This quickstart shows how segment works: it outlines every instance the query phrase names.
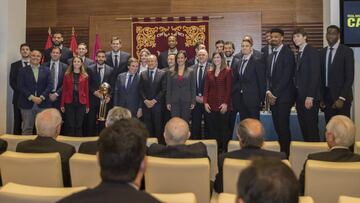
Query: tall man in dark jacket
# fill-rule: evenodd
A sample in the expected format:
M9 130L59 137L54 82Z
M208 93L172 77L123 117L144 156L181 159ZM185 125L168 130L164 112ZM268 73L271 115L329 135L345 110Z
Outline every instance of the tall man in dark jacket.
M52 40L53 47L59 47L61 50L61 56L60 61L63 63L67 63L69 59L73 57L72 51L68 48L63 45L63 40L64 42L63 36L61 32L56 31L56 32L53 33ZM44 51L44 62L47 62L51 60L51 55L52 47Z

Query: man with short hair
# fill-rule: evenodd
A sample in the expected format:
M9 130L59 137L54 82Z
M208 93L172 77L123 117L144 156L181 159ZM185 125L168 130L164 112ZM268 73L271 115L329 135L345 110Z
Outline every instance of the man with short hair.
M293 171L284 163L279 160L275 159L255 159L251 164L241 172L238 178L237 187L237 192L236 203L299 203L299 185L297 181L296 177Z
M226 41L224 45L224 52L226 59L227 66L233 70L240 66L240 59L235 57L234 54L235 50L235 46L233 42L229 41Z
M158 68L161 69L165 68L169 66L167 62L168 55L171 54L175 54L175 56L178 52L177 48L176 47L178 42L176 36L172 35L170 35L167 40L168 40L168 49L160 53L158 57Z
M219 156L219 161L218 165L219 169L218 175L217 173L214 187L215 191L219 192L223 192L223 166L225 158L238 159L250 159L253 157L262 157L280 159L278 160L286 159L286 155L282 152L278 152L261 149L264 143L264 136L265 132L264 128L259 120L248 118L241 121L237 130L237 136L239 140L240 148L239 150L224 153Z
M221 53L224 51L224 44L225 44L224 40L217 40L215 43L216 52Z
M251 55L253 55L253 58L256 60L261 60L262 58L262 53L260 51L253 49L252 50ZM253 46L254 43L253 38L249 35L245 35L242 40L241 42L245 41L249 41ZM241 60L243 59L243 55L241 49L240 52L234 55L234 57L239 59Z
M351 119L346 116L341 115L337 115L332 117L326 126L325 138L330 150L325 152L321 152L309 154L306 160L314 160L334 162L360 162L360 155L355 153L349 149L355 142L355 138L356 128L354 123ZM302 189L304 189L305 177L305 169L306 163L305 161L304 166L299 178Z
M50 103L51 103L51 107L60 110L60 103L62 91L62 86L64 75L66 71L67 68L67 64L61 62L60 59L62 52L60 48L58 47L52 47L51 50L50 54L51 56L51 60L47 62L46 62L42 65L46 67L50 70L52 82L53 85L49 95Z
M100 173L102 181L99 185L92 189L88 189L71 195L58 202L61 203L94 202L105 202L109 203L114 202L136 202L159 203L159 201L143 191L139 191L141 180L144 174L147 165L145 156L146 150L146 140L148 136L148 133L144 125L136 119L124 119L118 121L114 124L101 132L99 140L99 150L98 157L100 168Z
M262 60L263 64L267 66L267 64L268 60L267 60L270 54L271 56L273 49L271 45L271 34L270 30L267 30L265 33L265 40L267 44L261 48Z
M53 47L59 47L61 50L62 55L61 53L60 61L63 63L67 63L69 59L73 57L73 54L71 50L63 45L63 41L64 41L62 33L58 31L55 31L52 36L52 43L54 45L50 48L44 51L44 62L47 62L51 60L51 52Z
M206 46L201 42L196 42L195 47L194 45L195 51L195 57L191 59L188 60L188 66L192 66L198 63L199 62L198 59L198 51L204 49L206 50Z
M86 68L87 68L94 64L94 61L91 59L86 57L86 55L88 52L87 45L84 43L80 43L79 45L78 43L77 52L78 56L81 58ZM67 63L69 65L71 65L73 58L70 58Z
M76 152L74 147L71 145L63 143L56 141L56 138L59 134L61 129L62 119L60 113L57 109L53 108L49 108L39 113L36 117L35 123L37 131L38 136L33 140L29 140L21 142L17 146L16 151L26 153L45 153L58 152L60 153L62 169L64 186L70 187L71 185L69 167L69 160L72 155Z
M18 135L22 134L21 133L21 123L22 125L21 112L19 106L18 108L18 103L20 92L20 91L17 85L20 70L24 68L29 65L30 55L31 51L30 49L30 45L24 43L20 45L20 49L21 59L11 64L10 74L9 78L10 84L10 86L13 90L12 105L13 103L13 113L14 117L13 118L14 122L13 127L13 134Z
M22 121L22 135L29 135L33 134L33 128L36 114L40 112L44 109L50 107L49 94L53 87L51 77L50 70L44 67L40 66L41 52L37 50L32 50L30 57L30 65L20 70L19 74L18 83L17 85L19 89L20 93L18 105L21 110Z
M123 119L127 119L131 118L131 112L127 109L122 107L116 106L117 107L113 107L108 113L105 123L105 127L108 127L112 125L117 121ZM87 141L89 142L85 142L80 145L78 152L81 153L87 154L94 155L97 153L98 149L98 141Z
M122 46L122 42L120 38L117 36L115 36L111 38L111 47L112 51L106 53L106 60L105 62L106 64L114 69L114 75L113 79L116 80L117 76L122 73L125 72L127 72L127 64L129 57L130 59L130 54L124 51L121 51Z
M161 144L153 144L149 147L148 152L148 156L153 156L169 158L198 158L207 157L207 150L205 145L201 142L189 145L185 145L186 140L190 137L190 133L188 123L182 119L178 117L174 117L169 120L165 126L164 135L166 146Z

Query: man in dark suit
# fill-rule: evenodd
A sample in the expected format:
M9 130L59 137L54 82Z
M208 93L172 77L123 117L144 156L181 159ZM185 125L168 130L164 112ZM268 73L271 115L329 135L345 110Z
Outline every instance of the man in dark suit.
M87 51L88 53L87 46L85 43L80 43L79 45L78 43L77 52L78 56L81 58L86 68L87 68L94 64L94 61L91 59L86 57ZM71 65L73 58L70 58L67 63L69 65Z
M168 64L169 66L161 70L165 71L166 75L166 79L169 73L170 75L170 71L173 71L175 69L176 61L176 55L174 54L169 54L168 57ZM163 122L162 126L166 126L165 125L171 117L171 113L169 109L168 109L165 104L163 107Z
M149 132L151 137L157 137L160 143L164 143L162 135L162 124L163 116L162 112L165 98L166 86L166 72L157 68L157 59L155 55L150 55L148 58L148 70L142 72L140 76L140 92L141 98L143 102L142 107L143 116L143 120Z
M326 38L328 42L328 46L323 49L320 54L321 60L322 89L322 94L323 100L321 103L321 108L324 110L326 122L330 120L332 116L337 115L344 115L350 117L350 113L351 105L353 99L352 88L354 80L354 54L352 49L344 45L340 44L339 38L340 36L340 28L334 25L330 25L327 29Z
M308 160L315 160L333 162L360 162L360 155L352 152L349 148L354 144L356 129L354 124L352 120L346 116L340 115L336 115L338 116L333 116L327 124L326 129L325 138L326 136L326 141L330 149L330 151L314 153L308 155ZM306 163L305 161L304 166L299 179L303 189L304 189L305 177L305 169Z
M269 103L272 114L273 123L277 134L279 138L280 147L282 152L284 152L289 156L289 148L291 139L291 135L289 122L290 112L294 102L295 96L295 89L293 81L295 70L295 57L289 46L283 44L284 35L284 31L278 28L273 28L271 31L271 42L274 49L272 54L269 59L267 70L267 87L266 98Z
M191 123L191 135L192 133L191 139L202 139L207 133L207 115L205 112L204 108L203 99L205 80L206 74L207 72L210 68L210 64L208 61L208 53L205 49L201 49L198 53L198 63L191 67L193 70L195 75L196 83L196 103L194 108L192 112ZM203 120L205 125L204 128L204 133L202 133L202 122Z
M264 133L265 135L264 129L260 121L255 119L249 119L251 118L241 121L237 130L237 135L241 149L239 150L224 153L220 155L218 163L219 171L216 177L214 187L215 191L219 193L223 191L223 166L225 158L238 159L243 159L247 160L256 157L273 158L281 160L286 158L286 154L282 152L278 152L261 149L263 145L264 141Z
M320 74L321 70L320 65L320 59L319 52L314 48L311 45L307 44L307 34L303 28L296 28L293 33L293 39L294 43L299 49L296 62L296 69L294 81L297 92L296 99L296 103L297 115L304 141L313 142L320 141L318 125L318 115L320 99L320 83L321 78Z
M267 61L269 60L267 60L269 56L270 55L272 54L271 37L271 33L269 29L268 31L266 31L265 35L265 39L267 43L266 45L261 48L262 59L263 63L267 66L266 67L268 66Z
M113 80L114 78L113 85L118 75L124 72L127 72L127 64L129 57L130 59L130 54L121 50L122 44L121 40L119 37L115 36L116 37L112 37L111 41L111 45L112 51L106 53L106 64L114 69L114 75Z
M29 65L30 55L31 50L29 45L25 43L24 43L20 45L20 49L21 59L11 64L10 75L9 77L10 85L13 90L13 97L12 99L14 120L13 129L13 134L18 135L22 134L21 133L21 123L22 125L21 112L19 106L18 108L18 103L20 92L20 91L17 85L20 70Z
M253 49L252 48L252 52L251 54L253 55L254 59L259 60L263 59L262 58L262 53L260 51ZM253 46L253 38L249 35L245 35L242 40L242 41L246 40L244 41L250 41ZM243 57L243 55L241 51L240 52L234 55L234 57L240 59L240 61Z
M281 161L277 159L263 159L259 158L252 161L251 165L244 169L240 174L238 178L237 185L237 194L235 202L240 203L262 203L266 202L271 203L295 203L302 202L299 199L299 185L296 177L294 173L291 168Z
M158 69L162 69L168 67L167 59L169 54L174 54L176 55L178 51L176 47L177 43L177 41L176 36L170 35L168 38L168 49L160 53L158 57Z
M53 47L51 50L51 60L47 62L46 62L42 65L44 66L50 70L52 82L52 88L49 97L51 103L51 107L55 108L59 110L60 110L60 104L62 89L63 78L67 68L67 64L61 62L60 59L62 52L61 54L61 49L58 47Z
M90 77L89 92L90 106L90 110L88 114L87 121L87 128L86 135L91 136L98 135L100 131L104 128L104 121L98 121L98 125L96 124L100 106L100 102L103 98L107 104L107 109L111 108L112 105L110 101L110 96L103 97L103 95L98 88L104 83L108 83L112 89L114 82L113 76L114 78L113 68L105 64L106 55L105 57L105 51L101 50L98 50L96 55L97 61L96 59L96 63L88 68Z
M71 195L58 202L62 203L99 202L116 203L127 202L135 202L160 203L160 202L148 194L142 191L139 191L141 184L141 180L146 169L146 138L148 137L148 133L144 125L138 119L121 119L111 126L103 130L100 135L99 142L99 151L98 156L101 173L100 173L102 181L99 185L92 189L88 189Z
M127 109L122 107L116 106L117 107L113 107L108 113L105 124L105 127L108 127L115 123L117 121L123 119L130 119L131 117L131 112ZM81 144L78 151L80 153L95 155L98 151L98 141L89 141Z
M32 50L30 57L30 65L29 65L22 69L20 69L17 87L18 86L20 93L19 98L18 105L21 110L22 120L22 135L28 135L33 134L33 128L36 114L40 112L45 108L50 107L49 94L52 88L51 74L49 69L44 67L40 66L41 52L37 50Z
M198 64L197 63L199 62L198 55L199 50L204 49L206 50L206 46L201 42L197 42L195 45L195 57L193 58L188 60L188 64L186 65L191 66Z
M135 58L130 58L128 62L128 71L124 73L119 74L115 83L114 92L114 106L120 106L128 109L131 111L132 117L140 118L142 115L141 102L139 88L139 82L140 78L138 72L138 60Z
M52 41L53 47L59 47L61 50L61 56L60 60L61 62L66 64L69 61L67 60L73 57L72 51L68 48L62 45L64 40L61 32L59 32L55 31L52 37ZM47 62L51 60L51 55L52 47L44 51L44 62Z
M153 144L149 147L147 155L152 156L168 158L201 158L208 157L207 152L206 146L201 142L189 145L185 145L186 140L190 137L190 133L188 123L184 120L178 117L174 117L169 120L165 126L164 137L166 145L158 144Z
M34 140L29 140L21 142L17 145L16 151L26 153L42 153L59 152L61 159L64 186L71 187L70 173L69 168L69 160L72 155L76 152L74 147L68 144L63 143L56 141L56 137L60 134L61 126L62 119L59 111L53 108L49 108L39 113L36 117L36 127L38 135Z

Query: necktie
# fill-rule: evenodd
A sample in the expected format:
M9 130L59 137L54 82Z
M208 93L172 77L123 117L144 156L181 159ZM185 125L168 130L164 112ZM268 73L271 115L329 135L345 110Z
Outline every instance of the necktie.
M26 61L24 61L24 66L22 67L25 67L29 65L30 64Z
M198 88L201 89L202 88L203 74L203 65L200 65L199 67L198 82Z
M126 86L126 90L127 90L131 87L132 81L132 79L133 75L131 74L129 74Z
M154 72L152 69L150 72L150 76L149 76L151 83L153 82L153 78Z
M230 67L230 60L227 60L227 66Z
M299 51L297 56L296 63L296 67L298 71L300 64L300 63L302 52L303 51Z
M102 84L103 80L104 73L103 72L103 67L98 67L98 71L100 78L100 84Z
M114 61L114 65L115 67L113 68L118 68L118 55L114 55L114 59L115 57Z
M57 83L56 85L55 71L55 63L53 62L51 66L51 70L50 68L51 72L51 76L53 83L53 90L56 90L56 87Z
M273 70L276 60L277 55L277 51L273 51L272 55L273 53L272 57L271 70L270 74L272 77Z
M239 72L240 75L243 75L244 71L244 69L245 65L248 60L246 59L245 58L242 62Z
M328 78L329 72L332 62L332 55L333 47L328 48L330 49L328 57L328 59L326 71L326 82L325 80L326 84L326 88L328 85Z

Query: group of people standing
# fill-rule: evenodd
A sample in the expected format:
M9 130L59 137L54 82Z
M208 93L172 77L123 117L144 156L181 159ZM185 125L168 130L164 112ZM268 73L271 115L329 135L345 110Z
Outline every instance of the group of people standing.
M338 114L349 116L352 99L352 86L354 78L354 58L352 50L339 42L340 31L338 27L332 25L327 28L328 45L320 52L307 43L308 36L303 28L295 29L292 36L294 44L298 49L296 56L289 46L284 44L284 31L278 28L274 28L266 32L267 45L260 51L254 50L252 37L248 35L242 39L240 53L235 54L235 46L233 42L216 41L216 51L210 57L204 44L198 42L195 47L196 57L189 59L185 50L177 50L176 36L168 36L168 49L155 56L146 49L140 51L139 60L121 50L121 40L114 36L111 41L111 51L107 52L99 50L96 55L96 62L86 57L87 49L84 43L79 44L76 56L72 56L70 50L62 45L63 39L60 32L53 35L53 47L44 52L45 63L40 66L41 52L34 50L30 52L30 45L24 44L19 48L23 59L12 64L10 77L11 85L14 91L14 134L32 134L35 114L45 108L52 107L62 110L65 123L65 134L74 136L97 135L105 125L97 119L101 99L107 103L109 109L113 106L121 106L129 109L134 117L142 118L151 136L156 136L163 143L163 126L170 117L180 117L191 124L192 139L217 139L220 151L225 150L233 128L236 114L239 113L241 121L247 118L260 119L260 111L265 102L270 105L274 125L279 138L281 150L289 155L289 146L291 139L289 119L291 109L295 102L304 141L320 141L318 126L318 108L324 109L326 121ZM112 88L110 95L104 95L98 87L106 81ZM202 123L206 123L203 131Z

